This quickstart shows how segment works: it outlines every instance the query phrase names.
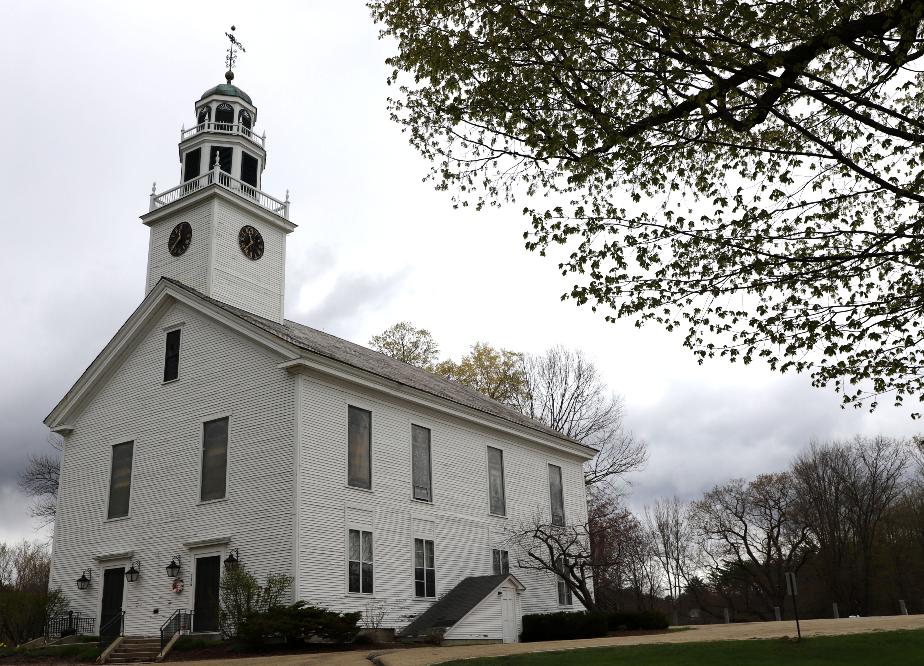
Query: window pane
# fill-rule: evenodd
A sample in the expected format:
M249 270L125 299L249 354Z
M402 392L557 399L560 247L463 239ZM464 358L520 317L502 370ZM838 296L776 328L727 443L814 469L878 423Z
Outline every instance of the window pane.
M348 485L365 488L371 488L371 412L350 406L348 410Z
M359 561L361 556L360 537L360 532L356 530L349 530L349 560Z
M373 552L372 533L363 531L362 534L362 561L365 563L373 563Z
M430 447L430 430L416 425L412 425L412 461L413 497L418 500L431 501L431 470Z
M435 597L435 570L431 568L425 570L426 576L426 596L431 597Z
M180 347L180 337L181 331L178 329L167 333L166 338L165 363L164 366L164 381L171 381L177 379Z
M505 502L504 486L503 453L501 450L488 446L489 489L490 501L490 512L499 515L506 515Z
M415 539L415 566L422 569L424 566L424 556L423 541L420 539Z
M362 563L362 593L373 593L373 565L370 563Z
M501 573L505 574L509 572L509 565L508 552L505 550L501 552Z
M360 586L360 563L357 561L350 561L348 566L349 588L349 592L359 593L361 589Z
M425 550L426 556L425 567L430 568L434 568L434 546L433 541L428 540L424 542L425 544Z
M133 454L133 442L127 442L113 446L112 453L109 499L108 518L114 518L127 516L129 511L132 462Z
M227 453L228 419L224 418L204 423L202 463L201 497L203 501L224 498L226 489Z
M500 555L500 551L495 548L492 552L492 572L496 575L502 573L501 568Z
M423 569L419 569L415 574L415 596L420 597L426 596L425 584L423 572Z
M561 468L555 465L549 464L549 476L551 507L551 517L553 525L565 525L562 479Z

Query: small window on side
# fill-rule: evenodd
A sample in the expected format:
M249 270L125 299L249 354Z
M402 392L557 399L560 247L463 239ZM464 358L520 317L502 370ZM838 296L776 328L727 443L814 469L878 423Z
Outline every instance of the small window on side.
M436 597L435 581L434 544L432 540L419 539L415 539L415 596L420 597Z
M373 593L373 581L374 573L372 532L350 529L348 533L348 589L350 593L358 593L369 594Z
M225 498L226 492L227 468L228 418L222 418L204 423L203 430L202 463L200 500L205 501Z
M412 425L412 469L413 499L432 502L431 460L431 430L420 426Z
M505 516L506 512L504 479L503 454L501 450L493 447L488 447L488 474L490 506L490 513L497 515Z
M348 406L348 485L361 488L371 489L371 412L352 406Z
M166 382L176 380L178 375L181 330L177 329L168 332L166 336L166 343L163 381Z
M126 517L129 513L133 452L133 442L126 442L112 446L112 453L107 519Z
M509 574L509 556L507 550L495 549L492 552L492 570L494 575Z
M549 464L549 482L551 509L551 521L553 525L564 526L565 522L564 504L562 478L562 471L560 467L555 465Z

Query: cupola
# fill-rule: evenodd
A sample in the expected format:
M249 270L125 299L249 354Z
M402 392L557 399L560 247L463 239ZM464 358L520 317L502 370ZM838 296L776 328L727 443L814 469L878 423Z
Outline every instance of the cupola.
M194 180L217 165L220 171L256 189L260 190L262 172L266 165L265 134L259 134L255 128L258 112L249 95L232 83L235 74L230 70L225 74L226 82L208 89L195 104L196 123L190 128L181 130L179 149L182 183Z

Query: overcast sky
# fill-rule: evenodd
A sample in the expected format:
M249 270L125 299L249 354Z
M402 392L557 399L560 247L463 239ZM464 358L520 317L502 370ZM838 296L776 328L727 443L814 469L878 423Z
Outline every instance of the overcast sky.
M0 29L0 122L6 147L0 163L0 242L4 324L0 339L0 540L38 537L15 481L30 452L47 451L44 417L143 298L148 231L137 218L146 211L152 180L161 192L179 183L177 144L180 127L194 124L193 104L205 90L223 81L225 31L232 22L248 51L240 57L235 83L250 94L259 110L257 129L267 133L268 164L262 189L281 198L291 190L293 220L300 228L288 238L287 317L361 343L399 319L431 329L446 356L459 357L476 339L531 353L559 343L582 349L599 364L613 389L625 396L629 426L650 445L648 468L633 477L632 504L639 508L657 496L677 493L685 499L724 479L780 469L810 440L873 433L908 435L917 431L907 414L886 406L875 414L841 410L835 394L810 388L808 376L779 376L760 366L736 367L719 360L699 367L677 338L654 328L638 330L629 322L606 324L600 316L558 299L569 286L550 261L524 251L521 235L527 224L515 208L485 213L452 210L450 198L422 181L428 168L388 117L385 57L390 53L360 1L233 3L43 2L6 2Z

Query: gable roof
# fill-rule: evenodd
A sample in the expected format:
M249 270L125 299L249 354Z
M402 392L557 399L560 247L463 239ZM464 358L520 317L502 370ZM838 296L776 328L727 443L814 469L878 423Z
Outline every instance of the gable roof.
M279 323L245 311L207 296L173 279L163 276L162 280L188 292L305 351L310 352L472 409L488 414L583 448L590 455L596 453L592 448L565 436L560 432L524 415L516 409L491 399L477 391L381 353L324 332L290 320Z
M492 575L467 577L423 613L416 618L406 627L399 632L401 636L421 636L433 629L446 629L456 624L507 579L512 579L518 588L525 589L521 583L511 574Z

